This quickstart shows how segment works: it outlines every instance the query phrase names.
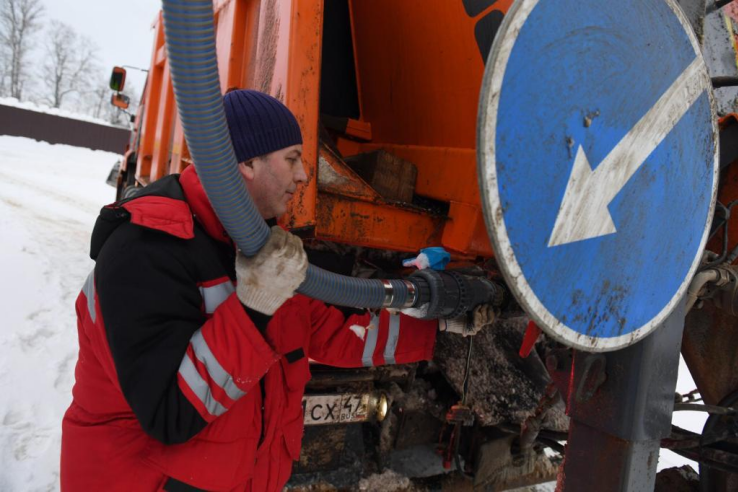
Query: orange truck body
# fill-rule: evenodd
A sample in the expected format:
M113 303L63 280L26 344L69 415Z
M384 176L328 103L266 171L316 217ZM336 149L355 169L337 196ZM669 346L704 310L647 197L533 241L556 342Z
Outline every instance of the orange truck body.
M290 210L280 221L305 237L365 247L412 253L426 246L443 246L461 260L493 256L482 213L476 173L476 125L478 98L487 54L495 32L513 0L214 0L217 49L222 92L237 88L257 89L279 98L294 112L301 126L304 141L303 158L309 180L298 192ZM165 45L163 20L160 14L153 26L155 34L149 75L137 122L136 147L129 150L128 163L135 162L135 179L142 186L171 173L181 172L191 161L177 113ZM344 162L343 157L382 149L417 166L414 194L441 204L439 211L383 198ZM324 141L325 131L331 136L331 146ZM327 129L327 120L341 122ZM331 166L327 173L320 173L321 166Z

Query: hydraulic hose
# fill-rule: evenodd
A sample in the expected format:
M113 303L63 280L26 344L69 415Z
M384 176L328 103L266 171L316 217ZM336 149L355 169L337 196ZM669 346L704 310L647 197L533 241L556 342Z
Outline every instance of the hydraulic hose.
M239 173L224 113L217 63L213 8L212 0L163 0L163 14L168 58L177 107L189 150L206 193L218 217L242 253L248 256L256 254L267 241L270 231L251 199ZM297 292L336 305L371 308L384 307L413 307L418 299L416 284L407 280L373 280L352 278L335 274L310 265L305 280Z

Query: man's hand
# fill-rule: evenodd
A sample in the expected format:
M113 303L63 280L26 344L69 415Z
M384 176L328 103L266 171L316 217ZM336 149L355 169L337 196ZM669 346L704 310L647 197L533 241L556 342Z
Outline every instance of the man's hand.
M491 326L494 322L496 318L496 312L493 306L488 304L483 304L478 306L470 313L461 317L449 320L439 320L439 327L440 331L444 331L459 334L465 337L475 335L484 328Z
M260 251L254 256L249 258L244 256L239 252L236 259L237 295L243 304L255 310L271 316L285 301L293 296L295 291L304 281L308 264L307 256L303 248L301 239L277 226L273 226L271 230L270 238Z

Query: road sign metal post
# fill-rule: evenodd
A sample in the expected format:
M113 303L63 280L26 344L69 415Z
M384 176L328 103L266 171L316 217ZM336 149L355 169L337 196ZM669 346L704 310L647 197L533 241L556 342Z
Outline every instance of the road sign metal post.
M653 492L661 440L670 434L681 342L684 323L684 303L682 302L662 326L642 341L625 349L604 354L594 354L577 351L575 355L567 411L571 419L566 455L558 490L564 492L585 490L634 492L639 491Z
M488 59L480 97L478 124L478 177L486 224L499 266L517 301L548 336L576 350L568 403L572 424L566 459L564 490L652 490L658 458L659 440L669 432L684 315L684 295L701 260L715 206L719 168L716 111L709 74L690 22L674 0L519 0L514 3L499 30Z

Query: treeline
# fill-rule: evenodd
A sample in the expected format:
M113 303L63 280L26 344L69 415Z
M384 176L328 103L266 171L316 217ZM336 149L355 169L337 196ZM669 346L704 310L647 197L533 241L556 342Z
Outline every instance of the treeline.
M85 114L122 126L127 126L128 116L110 104L109 71L99 65L98 48L93 41L75 31L71 26L53 19L47 20L42 0L0 0L0 97L9 97ZM139 98L134 88L127 84L126 91L131 98L131 111L134 111Z

